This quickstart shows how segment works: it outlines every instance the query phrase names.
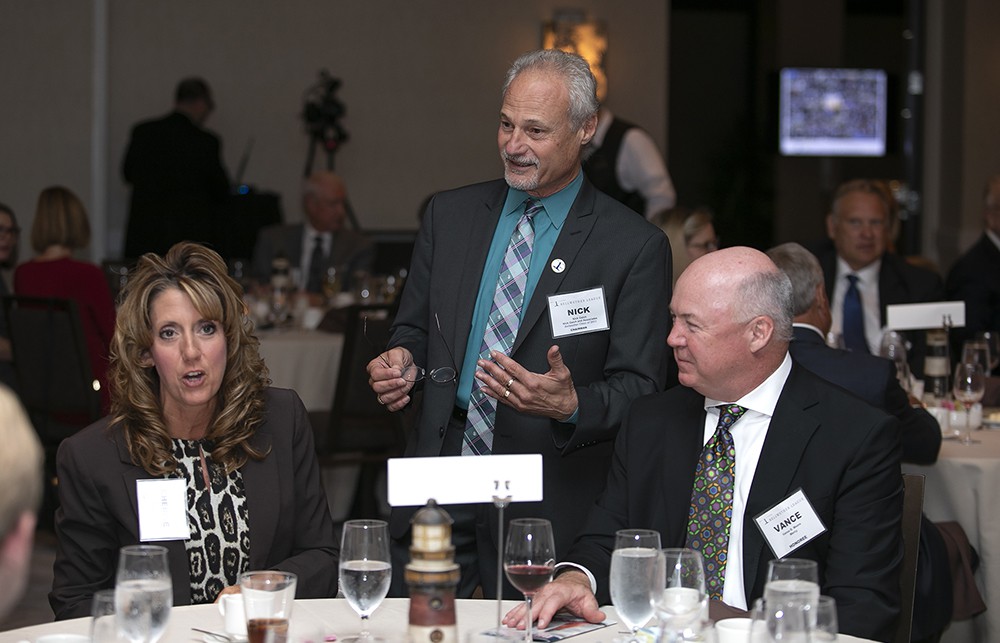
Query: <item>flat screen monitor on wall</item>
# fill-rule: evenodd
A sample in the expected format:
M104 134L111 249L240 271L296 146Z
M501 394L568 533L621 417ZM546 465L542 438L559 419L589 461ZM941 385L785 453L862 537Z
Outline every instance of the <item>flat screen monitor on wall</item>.
M784 68L780 73L779 149L783 155L798 156L884 156L886 151L887 92L887 73L883 70L869 69L813 68Z

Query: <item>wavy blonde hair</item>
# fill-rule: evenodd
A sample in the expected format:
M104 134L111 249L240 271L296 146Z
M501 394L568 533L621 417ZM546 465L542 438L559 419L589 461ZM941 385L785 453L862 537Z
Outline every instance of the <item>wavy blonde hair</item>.
M173 246L163 257L149 252L141 258L123 290L110 352L110 371L112 424L122 427L127 448L135 465L156 476L172 473L176 469L171 438L163 417L159 375L149 361L152 342L151 305L160 293L175 288L189 296L196 310L206 319L220 321L226 340L227 365L223 381L217 396L216 412L205 437L213 442L212 460L225 466L227 473L242 466L249 458L260 460L267 455L249 444L264 416L264 392L269 383L268 371L259 354L259 341L253 334L253 327L238 283L227 275L226 265L217 253L197 243L182 242Z

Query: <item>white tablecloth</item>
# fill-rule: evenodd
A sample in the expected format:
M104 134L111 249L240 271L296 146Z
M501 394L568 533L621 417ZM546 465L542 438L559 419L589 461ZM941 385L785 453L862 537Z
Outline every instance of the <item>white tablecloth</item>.
M946 633L943 641L965 642L972 641L1000 641L1000 430L983 430L973 432L974 439L980 440L980 444L966 446L952 439L944 440L937 464L929 466L904 465L904 472L926 475L924 511L932 521L957 521L967 533L970 542L978 551L981 559L977 582L989 609L971 622L955 622Z
M258 331L257 335L260 340L260 352L268 367L273 386L292 389L298 393L308 411L327 411L331 409L337 382L344 340L343 334L311 330L290 329Z
M292 634L301 631L324 636L335 635L340 639L358 633L361 621L344 599L296 600L292 618ZM166 634L159 643L187 643L194 640L202 641L202 635L192 631L191 627L223 632L223 620L214 604L173 608ZM458 643L481 643L492 639L477 638L470 635L495 626L497 614L496 602L487 600L458 600L457 605ZM406 641L409 599L386 599L370 618L369 631L389 643ZM0 643L32 642L43 634L64 633L88 634L90 619L85 618L46 624L0 633ZM623 637L617 624L568 639L574 643L589 643L608 642ZM840 634L838 643L859 643L867 640ZM607 607L603 609L610 618L618 620L613 608ZM504 601L504 613L517 604L512 601ZM208 643L219 643L209 637Z

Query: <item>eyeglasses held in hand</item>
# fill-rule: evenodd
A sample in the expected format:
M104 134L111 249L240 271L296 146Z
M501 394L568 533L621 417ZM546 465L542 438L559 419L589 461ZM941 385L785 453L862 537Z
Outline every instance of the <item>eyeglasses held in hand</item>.
M437 312L434 316L438 333L439 333L451 360L452 365L439 367L432 369L429 374L430 380L436 383L449 383L455 379L457 372L454 356L444 338ZM410 365L405 367L400 367L402 379L409 382L418 382L424 379L426 375L425 369L416 365ZM389 364L384 357L384 352L379 352L367 333L367 316L363 317L363 332L366 340L373 351L377 353L380 360L388 369L397 368Z

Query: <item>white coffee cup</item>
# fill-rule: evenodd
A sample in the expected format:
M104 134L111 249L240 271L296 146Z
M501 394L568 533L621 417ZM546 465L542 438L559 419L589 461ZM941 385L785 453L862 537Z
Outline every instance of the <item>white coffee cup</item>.
M55 633L41 636L35 639L35 643L89 643L90 637L86 635L63 633Z
M247 638L247 633L245 613L242 594L236 594L226 594L220 597L218 603L218 608L224 619L224 630L230 637Z
M717 643L747 643L752 623L751 618L731 618L718 621L715 624Z

